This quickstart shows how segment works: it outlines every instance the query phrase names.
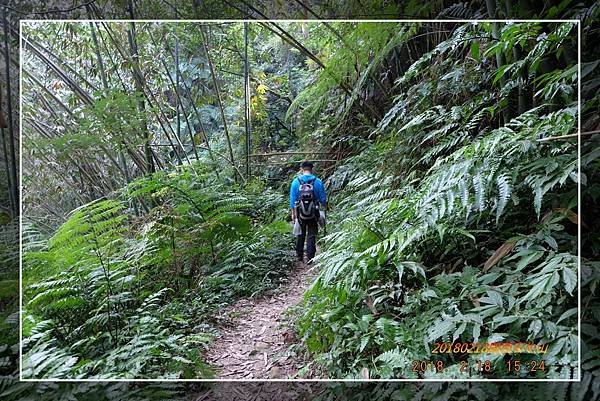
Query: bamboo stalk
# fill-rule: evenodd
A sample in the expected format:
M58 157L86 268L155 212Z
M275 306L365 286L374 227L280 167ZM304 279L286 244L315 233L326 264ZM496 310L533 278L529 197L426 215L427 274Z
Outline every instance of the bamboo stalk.
M69 181L65 175L63 170L56 168L56 163L54 163L49 159L47 155L40 151L39 157L46 159L46 165L50 167L58 176L62 178L65 183L70 186L75 190L75 194L81 203L86 203L84 199L79 196L78 189L71 181ZM92 178L87 171L82 169L80 165L69 155L67 155L67 159L77 167L81 171L85 171L86 178L88 179L91 187L92 187L96 184L102 183L104 182ZM42 129L36 125L35 121L30 121L24 120L30 123L33 128L42 136L49 138L49 136L44 134ZM23 134L26 136L28 134Z
M292 160L294 161L273 162L265 161L260 162L260 161L254 163L260 164L277 165L283 165L301 163L305 160ZM334 159L312 159L314 160L309 160L307 161L316 162L337 162L340 160Z
M135 22L129 22L129 28L127 31L132 59L134 69L139 71L139 57L136 36L136 29ZM149 145L151 141L147 124L144 119L140 128L142 129L145 142L146 142L145 151L147 166L147 172L151 174L156 171L154 160L154 156ZM137 93L144 94L145 81L142 74L134 74L134 83ZM146 111L145 102L143 98L139 98L138 106L143 115ZM129 0L129 6L130 14L132 19L134 18L133 11L133 1Z
M31 119L27 117L23 121L29 123L41 136L50 140L54 138L58 138L61 136L48 126L43 126L43 123ZM74 164L79 169L85 171L87 177L91 186L97 185L99 183L104 184L103 180L98 181L98 178L90 177L88 170L83 168L83 167L78 161L73 154L74 152L64 154L66 159L67 160ZM87 163L85 166L90 169L93 170L92 173L96 174L96 177L102 177L101 169L91 163ZM108 181L105 187L109 192L115 189L113 188ZM78 151L78 155L83 159L86 160L86 155L81 155ZM56 135L51 136L48 132L52 132Z
M103 87L106 91L109 87L107 76L102 57L100 52L100 48L95 29L96 29L94 22L88 22L91 33L97 60L101 78L103 85Z
M23 69L23 72L26 76L28 78L45 92L63 109L65 110L70 117L74 117L74 115L70 108L69 108L53 93L31 73L25 69Z
M251 173L250 162L250 154L251 150L250 139L250 120L251 116L250 109L250 85L249 72L248 49L248 23L244 21L244 88L245 110L245 124L246 146L246 177L249 178Z
M321 154L326 155L330 154L334 155L338 155L341 153L337 152L274 152L272 153L261 153L251 154L250 157L262 157L273 156L294 155L317 155Z
M191 89L185 82L185 78L181 82L184 89L188 96L188 101L192 108L200 126L201 131L205 141L208 152L214 167L214 171L218 179L220 179L219 169L217 167L217 163L214 157L206 131L202 122L202 118L200 113L198 109L195 104L192 93ZM165 40L165 46L168 53L172 56L174 55L171 52L167 42ZM158 45L155 41L152 35L150 35L151 40L153 41L154 45L158 47ZM164 60L162 60L163 64L165 64ZM195 147L199 147L194 144ZM183 74L180 75L183 77Z
M50 49L29 37L25 39L25 40L36 46L38 50L41 50L58 63L60 67L70 72L78 78L90 88L95 91L99 90L99 88L87 79L72 66L62 59Z
M178 40L175 36L175 47L174 51L175 67L175 81L174 83L167 68L167 73L169 80L172 84L174 88L176 97L176 125L177 129L176 132L178 137L181 141L181 120L180 111L182 108L181 101L179 97L179 49ZM166 65L166 63L162 62Z
M6 147L5 124L0 124L0 132L2 143L2 150L4 155L8 155L7 146ZM14 195L12 189L9 192L9 197L10 209L11 213L14 213L16 206L16 199L14 199ZM4 161L4 166L7 173L10 172L9 157L3 157ZM16 185L12 181L11 175L7 174L9 188L14 188L12 187ZM1 91L0 93L0 105L1 103Z
M108 94L109 86L108 79L104 65L104 62L101 54L100 49L99 43L96 35L94 22L89 22L89 26L91 31L94 47L98 64L103 87L104 91ZM131 177L127 163L121 146L119 146L118 151L118 156L119 160L122 164L124 174L125 181L128 185L131 181ZM91 15L90 9L91 8L87 7L88 15L92 16ZM120 131L123 132L123 129L119 120ZM123 140L122 144L127 148L129 147ZM134 203L134 207L136 210L136 215L138 215L137 207Z
M346 93L347 96L352 96L352 89L329 69L325 65L314 53L309 50L290 34L274 22L262 22L258 23L274 34L280 37L280 38L294 47L317 64L325 73L332 77L342 91ZM378 119L382 118L381 117L380 113L369 103L358 97L359 105L364 106L363 111L371 113L371 117Z
M31 42L27 38L23 38L23 43L45 64L52 70L53 70L60 79L68 85L71 89L84 104L89 105L93 104L94 100L89 94L62 69L63 68L51 60L39 49Z
M4 49L5 65L6 70L7 112L8 137L10 154L9 153L11 170L6 172L11 178L10 192L12 192L13 204L13 216L18 216L20 211L19 208L19 197L18 188L19 182L17 178L16 145L15 147L16 142L14 126L12 102L10 64L10 52L9 48L10 44L9 36L8 23L6 12L6 7L3 11Z
M542 138L537 140L539 142L544 142L548 141L565 139L574 138L581 136L586 136L590 135L599 134L600 130L596 130L594 131L585 132L579 133L570 134L559 136Z
M200 26L200 31L202 39L202 43L208 62L215 91L216 92L220 111L224 126L224 131L226 136L231 164L235 166L235 161L230 137L223 105L222 100L221 93L218 84L214 68L210 54L208 48L208 42L202 26Z
M157 106L158 102L156 98L152 92L148 90L148 94L144 90L143 95L151 107L149 108L155 116L164 134L171 144L174 152L178 159L180 164L183 162L179 154L179 151L173 142L161 118L161 115L165 120L168 120L162 110ZM106 23L101 22L111 41L123 59L127 60L130 58L113 35ZM110 55L109 48L99 29L98 33L107 51L109 58L114 69L121 82L124 91L128 91L119 73L115 63ZM175 137L175 133L170 125L167 126ZM133 73L134 75L138 73L134 68ZM181 148L183 148L182 144L178 143ZM189 161L186 154L186 160ZM156 106L152 103L156 103Z
M186 124L188 128L191 143L192 147L196 160L198 160L199 156L196 145L194 141L193 130L186 111L183 106L183 104L180 92L180 82L181 72L179 66L179 43L176 37L175 47L174 58L176 69L176 82L173 82L172 77L170 76L168 67L165 61L161 60L164 67L167 73L167 76L169 80L174 87L177 100L178 109L183 113ZM177 115L178 139L180 136L180 118L178 110ZM152 38L153 43L155 43L153 36Z
M135 24L130 21L130 28L127 32L131 53L129 56L115 38L106 23L101 22L115 47L123 59L132 61L132 68L135 88L137 92L141 94L144 98L139 100L138 105L141 112L145 113L145 104L144 99L148 102L151 111L155 114L160 125L168 139L170 139L160 119L155 111L149 96L144 89L146 85L145 80L139 66L139 58L137 52L137 44L135 38L136 34L135 29ZM154 160L156 160L157 164L161 164L159 158L152 152L150 148L145 147L145 156L148 167L140 169L143 171L148 169L150 173L154 171ZM150 140L146 122L142 122L142 136L147 144ZM129 5L130 16L133 20L133 4L130 0ZM150 95L155 99L151 92L149 91ZM126 89L124 83L122 82L125 91ZM115 65L111 57L111 62ZM103 38L99 31L100 37ZM104 43L107 50L106 42Z

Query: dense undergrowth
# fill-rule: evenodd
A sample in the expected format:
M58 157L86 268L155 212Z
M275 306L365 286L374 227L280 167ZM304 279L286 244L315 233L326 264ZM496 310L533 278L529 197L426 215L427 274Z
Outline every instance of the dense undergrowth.
M598 214L598 154L598 135L582 137L582 169L583 173L581 201L581 215L575 217L568 212L566 217L554 224L564 225L564 231L548 232L549 237L555 238L561 252L570 247L568 239L573 237L573 218L581 225L582 262L581 275L582 361L582 381L578 383L456 383L348 383L327 385L303 383L262 383L255 385L238 383L214 385L208 394L204 393L205 387L171 383L115 383L107 382L85 383L31 383L18 381L19 334L18 293L18 236L19 230L16 214L11 222L4 210L8 210L8 188L4 186L6 181L11 187L8 171L3 175L1 197L2 208L0 243L0 398L8 400L138 400L169 399L173 400L210 399L221 392L238 396L244 393L247 399L256 399L259 395L271 392L280 396L281 392L295 389L306 398L314 398L318 392L321 400L377 400L400 399L419 401L424 400L513 400L517 399L538 400L594 400L600 398L600 371L598 363L600 359L600 338L597 330L600 314L597 286L600 281L600 265L597 261L600 247L597 240ZM73 18L130 18L133 11L137 18L205 18L209 17L256 18L272 17L305 18L313 16L347 18L448 18L454 19L495 17L500 18L576 18L581 20L582 42L582 114L582 131L598 131L598 112L599 108L598 79L598 4L592 1L525 2L504 1L435 2L425 1L391 2L387 1L361 1L281 2L242 2L243 7L237 2L208 1L204 2L189 2L176 0L133 2L135 9L129 11L127 2L100 1L84 4L96 13L91 14L81 5L74 4L72 8L56 14L51 4L44 2L19 1L6 8L8 19L15 29L12 33L12 57L17 60L17 49L21 40L18 30L17 20L26 16L25 12L40 11L40 16L47 17L67 16ZM331 257L352 252L361 253L382 238L375 239L368 230L366 217L375 220L379 212L373 210L368 205L393 197L399 200L406 199L405 193L399 193L403 187L422 196L428 188L420 182L433 161L426 158L416 166L396 165L401 158L409 155L415 150L415 161L424 157L428 149L429 143L422 144L423 149L418 149L420 142L394 144L389 136L379 140L379 129L375 134L376 126L382 127L387 124L380 119L394 104L376 88L375 80L381 80L388 89L385 82L390 74L383 68L372 66L369 73L362 75L361 88L357 87L352 101L364 106L362 102L376 99L386 104L379 109L383 111L378 117L365 117L365 113L357 112L356 108L344 108L345 99L333 90L338 83L331 74L322 74L322 79L329 81L330 86L317 88L301 97L308 102L319 96L321 107L329 107L325 118L319 119L321 115L318 111L312 117L319 122L307 130L311 138L337 151L349 143L353 144L352 154L366 150L364 157L356 157L340 167L330 182L330 189L339 193L333 197L333 220L343 222L336 227L330 225L329 230L333 229L350 239L356 239L359 233L365 239L357 239L355 248L351 251L342 250L332 244L333 236L325 242L323 247ZM500 214L494 202L500 199L499 184L496 188L490 180L485 193L488 201L480 222L464 219L463 224L457 224L455 213L464 213L466 208L461 199L454 201L461 211L448 211L446 206L441 220L454 219L441 238L436 238L435 232L425 226L424 236L410 243L403 253L411 251L410 261L421 259L425 278L415 275L408 265L404 267L405 272L402 282L432 287L434 294L442 294L433 278L448 278L457 286L476 285L480 289L491 285L480 282L482 265L503 243L513 232L533 236L539 232L539 221L535 213L536 198L532 188L515 179L523 176L522 171L518 177L511 177L510 198ZM340 325L334 321L336 345L328 348L325 341L312 349L325 367L329 366L332 372L342 372L351 376L356 374L363 365L369 369L369 374L380 374L381 370L373 369L373 364L366 360L383 352L375 340L382 338L381 331L371 323L366 324L367 351L361 352L357 349L346 354L355 359L356 363L335 363L330 357L339 354L341 343L357 344L360 333L349 326L339 331ZM439 36L433 31L447 28L439 26L428 31L418 31L418 38L398 35L394 52L398 52L398 57L392 58L392 67L402 70L404 60L414 61L413 55L419 58L424 41L435 43ZM462 63L458 63L460 71L453 81L451 74L447 79L435 81L432 89L427 70L420 72L416 79L423 77L425 85L413 87L421 102L427 105L438 94L434 89L445 83L452 83L450 89L479 83L471 70L464 70ZM44 81L50 89L48 95L37 93L39 99L46 97L47 105L60 106L49 97L54 94L73 110L81 105L68 92L63 78L55 76L51 81ZM549 211L559 218L562 211L550 211L565 200L556 198L553 193L566 194L572 191L573 183L568 177L565 186L558 185L540 199L540 218L546 217ZM49 204L60 203L70 206L75 203L67 185L50 185L32 203L37 204L50 200ZM375 314L360 301L360 296L371 295L365 286L358 288L360 294L354 304L360 309L360 314L396 318L393 308L398 307L394 298L378 303ZM368 183L353 182L349 187L345 185L355 176L363 173L368 176L379 174L387 180L382 184L373 183L373 190L381 194L374 199L364 202L350 198L352 193L366 193ZM122 64L118 80L124 79L128 89L131 93L130 58L106 58L111 86L117 81L118 70L113 63ZM354 73L352 62L357 61L357 73L364 71L360 67L369 62L369 56L356 60L353 52L336 40L333 45L336 51L345 51L345 65L327 70ZM499 280L508 283L507 268L517 264L516 259L508 260L518 253L518 244L486 272L500 273ZM449 294L461 313L476 307L471 300L466 300L457 288L448 288L448 281L439 284L444 294ZM111 185L104 185L105 177L112 178L119 173L114 170L103 177L98 175L84 176L91 197ZM430 332L429 328L401 316L397 320L408 324L412 334L422 337L418 339L421 353ZM71 75L73 79L67 86L75 82L87 89L85 78L99 88L101 83L96 65L92 62L87 70L83 81L72 76L72 71L68 70L66 75ZM371 54L380 54L378 43L385 42L385 35L376 44L361 40L359 34L348 42L353 46L361 46L362 50L371 48L373 53L362 51L356 55L360 57ZM444 156L464 147L476 135L472 134L466 138L452 137L440 154ZM291 136L291 132L273 117L272 110L266 110L270 120L280 133L270 127L268 131L276 140L282 137L281 132ZM384 278L389 275L394 286L400 282L397 272L396 263L389 267L390 272L381 275L381 267L376 264L377 270L368 277L375 275ZM398 125L413 117L412 113L420 114L413 105L404 109L400 103L395 103L399 108L400 119ZM480 127L490 122L491 130L502 125L503 118L496 112L494 116L483 113L484 119ZM551 86L545 86L551 95L555 89L560 93L564 88L572 92L575 87L558 78ZM474 272L472 283L461 283L455 276L463 271L463 261L470 265L466 271ZM205 105L199 104L200 112L209 117L204 122L210 121L218 136L222 135L221 129L215 121L213 108L209 108L210 113L204 113ZM544 155L556 148L556 143L549 146L535 146L529 155ZM33 171L44 180L46 176L44 166L51 168L56 165L45 160L42 165L36 165ZM161 299L160 308L166 309L166 301L183 302L183 298L176 297L170 292ZM494 54L488 54L483 63L491 75L494 71ZM468 177L465 181L471 201L475 199L473 177ZM313 35L302 36L302 42L310 48L317 49L324 46L315 46ZM527 327L516 327L515 321L500 327L504 332L509 327L517 333L523 333ZM420 318L418 305L413 302L403 311L412 312L415 320ZM507 106L517 108L516 88L510 91L510 100ZM343 287L347 284L337 275L327 285ZM444 258L443 264L439 259L427 258L427 249L432 249ZM97 155L100 151L95 149L75 159L90 162L90 155ZM296 69L288 75L292 78L296 73L304 74L297 82L315 73ZM78 182L77 170L71 169L62 184L68 184L73 176ZM497 243L485 242L496 230L502 234ZM409 286L402 286L400 294L410 292L416 297L420 292ZM18 103L18 92L21 85L12 84L14 106ZM357 234L351 233L351 219L358 221L361 231ZM559 272L559 281L554 288L564 292L566 282ZM443 309L439 299L427 297L423 301ZM349 309L352 303L346 303L342 307L348 314L350 319L355 319L356 313ZM309 331L304 327L306 338L319 338L319 330ZM128 216L133 215L137 217L127 219L128 224L138 218L135 210L131 212L129 203L125 208ZM341 112L348 113L342 121L331 117L341 115L330 108L339 107ZM385 234L391 236L397 228L385 222ZM180 287L186 293L188 277L179 277ZM333 301L327 300L318 304L329 310L332 310ZM526 133L519 129L515 136L523 144ZM524 268L527 272L544 260L540 258ZM466 95L474 98L474 105L479 102L477 89ZM441 116L448 116L448 108L431 111ZM114 134L101 132L100 136L109 143ZM166 275L152 275L151 278L161 281L169 281ZM206 73L206 69L197 70L189 69L193 74L197 72L196 79ZM84 41L69 36L71 42L79 47ZM16 80L18 64L13 62L12 79ZM270 170L269 178L276 177L282 169ZM381 193L387 183L393 184L388 194ZM55 159L62 170L68 163L64 160ZM517 277L518 292L523 295L522 281ZM448 133L464 135L459 130L449 127ZM31 230L27 238L36 238L38 230ZM542 239L541 247L551 250L551 245ZM330 320L328 316L315 316L319 322ZM159 42L169 48L169 40L162 37ZM546 115L555 110L541 109L539 115ZM164 56L156 56L155 60L172 57L167 51ZM62 108L58 107L58 113L53 117L63 118ZM484 46L476 47L474 54L481 54ZM434 193L445 194L447 204L449 191L443 190ZM518 87L521 80L505 82ZM47 245L42 242L35 250L44 250ZM463 95L458 106L468 105ZM14 120L19 120L19 110L15 107ZM337 58L324 56L327 64ZM473 332L469 326L460 337ZM496 104L498 92L488 104ZM492 328L489 316L485 323L486 327ZM282 98L280 107L285 109L286 99ZM402 368L396 368L394 374L403 374ZM509 296L502 294L503 307ZM168 117L174 121L174 113L167 111ZM229 118L235 119L237 115L230 110ZM470 232L478 242L474 242L467 236ZM100 36L100 42L103 46L107 37ZM206 103L214 106L214 99L207 99ZM488 335L483 329L479 334L482 338ZM201 46L197 41L193 49L197 51ZM52 152L46 152L45 156L60 155ZM489 232L478 232L480 225ZM557 314L550 311L548 315L551 319ZM519 204L515 205L512 200L519 197ZM380 203L384 211L389 210L384 203ZM226 75L226 80L231 84L231 75ZM78 156L71 149L68 156ZM330 333L329 328L324 328L321 333ZM337 23L331 23L334 28L341 29ZM506 54L514 53L511 48L507 48ZM446 336L451 337L454 333L453 328ZM463 232L452 231L462 226ZM161 105L169 103L161 97ZM8 151L4 148L4 157L8 158ZM480 215L479 211L472 211L471 215ZM489 9L490 5L496 5L497 10ZM93 59L89 56L83 58L86 62ZM385 34L385 30L378 29L377 33ZM347 209L341 209L337 205L346 205ZM67 32L63 32L56 36L64 37ZM120 187L123 180L115 179ZM157 131L157 126L150 126L151 130ZM25 151L23 161L29 160ZM544 256L548 257L551 251L545 251ZM269 89L273 89L272 82L268 82ZM343 290L335 290L335 294L341 294ZM383 365L382 361L376 361L377 366ZM127 41L123 34L121 44ZM78 47L77 55L84 53ZM155 69L152 73L155 78L158 74ZM460 263L456 267L451 263L456 261ZM235 59L228 67L239 62ZM374 283L378 288L382 287L381 283ZM366 255L361 255L362 260L368 259ZM9 103L12 94L7 93ZM499 222L495 222L496 216L500 216ZM320 282L316 288L324 288ZM342 37L346 37L347 32L342 32ZM267 56L264 65L268 68ZM86 197L87 191L79 194ZM351 76L349 83L355 83ZM507 166L500 166L503 172ZM423 212L422 217L426 217L428 213ZM412 176L406 172L416 172ZM403 218L395 218L395 223ZM220 399L228 399L226 394ZM64 7L61 1L58 7ZM392 80L396 79L392 71ZM13 182L15 192L17 184ZM475 327L475 321L469 324ZM524 207L520 214L519 207ZM416 216L421 211L415 210ZM126 203L125 198L118 197ZM310 5L306 9L303 4ZM159 81L157 85L165 85ZM451 62L449 56L446 61Z
M594 211L578 216L578 183L585 203L596 204L598 196L597 134L581 141L582 176L578 176L577 138L551 139L576 132L579 118L593 114L597 99L578 111L575 27L569 23L478 24L416 25L335 26L346 41L342 47L333 36L308 35L307 47L319 48L327 67L312 79L307 71L295 66L287 72L304 76L303 90L288 104L288 119L298 124L309 146L349 155L327 171L327 186L332 196L330 223L317 266L322 272L307 294L297 328L311 358L333 378L457 378L470 377L573 378L581 367L584 392L597 381L597 331L598 238L585 232L578 238L578 224L584 229L596 226L599 218ZM232 184L203 170L215 162L204 156L201 162L139 178L112 195L78 208L49 240L25 224L25 257L24 376L29 377L154 377L168 378L211 377L211 369L202 361L202 350L211 339L211 314L234 299L268 290L289 272L291 247L283 195L261 183ZM507 372L511 354L431 354L435 342L475 342L522 341L549 344L543 372ZM578 240L582 249L581 286L588 294L584 299L582 333L578 333ZM405 396L394 384L372 387L374 400ZM594 92L597 62L584 62L580 79ZM511 393L510 388L490 386L473 395L477 400ZM445 371L411 369L415 360L443 361ZM462 361L473 367L484 358L492 363L492 372L460 371ZM322 398L363 397L342 386L332 389ZM287 170L266 169L256 173L288 184ZM439 385L431 387L459 400L466 387ZM211 143L222 153L227 148L216 122ZM581 366L577 359L577 335L583 334ZM75 386L70 389L81 399L84 389ZM523 364L540 356L520 355ZM421 387L414 399L428 399ZM538 387L524 388L524 394L537 393ZM228 176L237 174L221 160ZM153 389L138 388L142 398ZM181 388L169 389L179 397ZM194 139L186 152L191 157Z
M324 241L324 251L318 259L323 271L307 294L307 309L298 326L307 348L334 378L523 377L576 378L578 366L577 299L577 182L577 141L543 139L574 133L577 127L576 65L561 59L553 68L539 66L562 46L569 46L567 39L574 26L569 24L555 25L540 38L540 24L503 25L500 41L482 39L493 27L468 24L455 29L451 36L423 55L395 80L393 103L374 129L352 133L362 153L345 161L329 179L330 187L338 189L333 202L338 226ZM507 362L516 358L508 353L484 354L452 353L432 354L436 342L531 342L550 346L544 355L520 354L521 362L545 360L544 372L507 371ZM518 44L525 53L521 60L513 59L497 70L489 61L497 48L509 49ZM515 107L514 87L522 79L531 82L532 104L520 113ZM597 156L592 145L582 148L582 168L589 168ZM414 368L413 361L442 361L444 370ZM477 361L490 360L490 372L476 370ZM595 240L583 238L583 245L598 249ZM583 347L584 360L592 357Z
M133 182L113 198L99 200L78 208L49 240L36 240L35 233L26 230L25 250L24 315L23 377L119 378L181 378L212 377L211 369L203 361L202 354L214 331L211 327L211 314L238 297L255 295L272 287L288 274L292 262L287 223L282 220L282 196L257 184L247 186L242 190L227 187L212 180L195 166L159 173Z

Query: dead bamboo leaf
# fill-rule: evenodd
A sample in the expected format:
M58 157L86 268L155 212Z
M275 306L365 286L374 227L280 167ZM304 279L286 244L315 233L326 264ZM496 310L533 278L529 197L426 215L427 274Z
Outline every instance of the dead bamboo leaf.
M500 261L500 259L510 252L514 247L517 242L513 240L509 240L499 247L489 259L485 262L483 270L485 272Z
M584 222L579 220L579 218L577 214L571 210L566 208L555 208L554 211L559 212L565 215L572 223L577 224L581 223L582 227L587 228L587 226Z
M373 299L370 296L365 299L365 302L367 306L370 310L374 316L378 316L378 312L375 307Z
M201 394L195 401L202 401L206 399L210 396L213 395L213 390L211 389Z

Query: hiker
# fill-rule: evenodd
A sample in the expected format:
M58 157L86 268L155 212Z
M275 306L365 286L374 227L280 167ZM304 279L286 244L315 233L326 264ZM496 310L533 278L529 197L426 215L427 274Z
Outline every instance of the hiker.
M318 230L319 219L323 218L322 212L325 208L327 197L322 181L313 174L313 163L309 161L304 161L301 165L299 176L292 181L290 191L290 205L292 216L292 221L298 231L293 233L297 235L296 250L298 261L304 261L304 244L306 239L306 254L308 263L312 263L316 250L316 238Z

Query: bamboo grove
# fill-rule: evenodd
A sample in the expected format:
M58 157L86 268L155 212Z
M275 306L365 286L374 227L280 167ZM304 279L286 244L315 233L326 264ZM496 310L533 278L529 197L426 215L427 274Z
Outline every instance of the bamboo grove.
M411 361L430 358L434 342L523 340L549 344L545 371L534 376L505 370L511 355L491 355L495 374L475 373L470 377L573 378L582 366L584 387L597 382L594 296L581 298L586 305L578 333L578 285L594 290L598 282L598 239L585 230L598 224L595 210L578 212L579 201L595 204L597 191L597 61L583 58L579 69L576 23L424 23L309 22L201 23L35 22L23 28L23 308L23 376L30 378L212 378L216 373L202 355L217 335L214 314L235 300L267 292L286 280L294 260L285 195L303 152L325 155L319 166L331 197L329 226L315 265L319 273L306 294L295 325L301 348L307 358L306 377L355 378L461 378L460 362L477 358L464 354L440 355L446 367L444 374L411 370ZM395 388L379 385L372 394L383 399ZM261 154L292 153L292 159ZM579 83L583 99L594 99L580 108ZM496 391L491 388L477 396L483 399ZM577 345L580 334L583 341L579 362ZM575 135L580 117L582 137Z

